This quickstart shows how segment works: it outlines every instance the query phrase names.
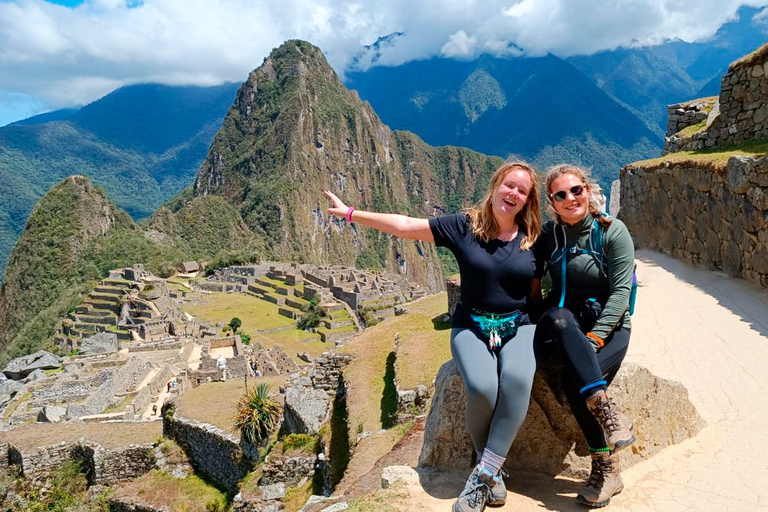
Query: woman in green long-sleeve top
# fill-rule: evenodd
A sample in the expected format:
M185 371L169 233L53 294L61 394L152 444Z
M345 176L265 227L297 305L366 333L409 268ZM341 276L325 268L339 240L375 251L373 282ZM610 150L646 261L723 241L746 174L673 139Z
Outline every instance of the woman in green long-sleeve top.
M545 225L534 249L537 265L533 286L535 295L541 300L541 279L547 270L552 278L552 288L540 310L544 312L537 325L534 341L537 357L552 355L563 364L563 386L571 408L589 445L592 458L592 471L585 489L578 495L577 500L591 507L603 507L623 488L618 461L614 454L635 441L631 425L607 394L607 387L617 372L628 348L630 333L629 307L634 265L634 248L629 232L623 223L599 211L600 200L604 198L599 186L590 179L586 171L576 166L560 165L549 170L545 185L547 207L555 220Z

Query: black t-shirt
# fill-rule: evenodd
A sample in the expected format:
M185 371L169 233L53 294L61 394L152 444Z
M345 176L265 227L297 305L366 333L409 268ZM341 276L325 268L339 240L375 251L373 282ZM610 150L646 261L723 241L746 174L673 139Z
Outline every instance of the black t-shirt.
M532 250L520 250L520 244L525 234L521 229L515 239L508 242L497 239L493 239L486 243L473 236L469 218L462 213L428 219L436 245L448 248L454 255L459 266L461 279L461 301L453 318L453 326L463 328L473 326L468 314L471 308L493 313L507 313L517 311L527 312L527 298L535 268L535 259ZM528 323L527 314L521 323Z

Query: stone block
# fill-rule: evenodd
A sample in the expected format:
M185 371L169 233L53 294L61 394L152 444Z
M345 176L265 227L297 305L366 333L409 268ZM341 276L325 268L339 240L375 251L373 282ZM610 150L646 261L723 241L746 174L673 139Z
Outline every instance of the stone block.
M37 421L42 422L56 423L61 421L66 418L67 409L63 407L53 406L44 406L38 414Z
M318 434L320 427L330 418L330 401L329 396L324 390L303 386L292 386L286 389L285 397L284 418L284 426L289 433L301 433L313 435Z
M80 354L87 355L105 353L116 353L118 349L117 333L109 332L102 332L84 339L81 343L80 350Z
M382 488L387 489L397 482L402 481L409 484L419 484L420 479L418 472L413 468L409 466L388 466L382 471L381 484Z
M556 475L583 477L589 473L587 445L566 401L559 382L559 366L543 366L537 371L527 417L508 455L506 464L510 469L536 471ZM625 363L609 388L609 392L634 424L634 432L638 439L631 449L622 454L622 465L628 467L651 456L666 447L694 436L703 428L704 422L689 400L687 390L679 383L656 377L647 369L631 363ZM453 361L449 361L442 366L436 379L435 392L425 428L423 445L418 466L429 467L435 466L468 468L472 461L473 447L465 426L465 391L463 381Z

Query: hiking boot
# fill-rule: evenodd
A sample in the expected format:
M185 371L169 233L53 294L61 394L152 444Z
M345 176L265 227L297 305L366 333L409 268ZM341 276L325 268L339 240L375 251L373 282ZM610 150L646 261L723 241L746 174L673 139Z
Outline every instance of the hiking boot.
M592 461L592 467L590 475L585 488L576 498L578 502L588 506L597 508L606 506L609 504L611 497L619 493L623 490L623 484L620 471L620 464L617 455L607 452L591 453Z
M509 476L505 469L502 468L499 475L492 476L484 471L480 473L480 481L488 485L489 489L487 504L490 506L502 506L505 504L507 496L507 490L503 478Z
M627 419L619 410L617 405L609 398L604 390L599 390L586 399L586 403L588 408L598 421L603 431L608 446L612 452L616 452L627 447L636 441L636 439L632 432L632 426Z
M464 489L457 500L453 505L452 512L481 512L485 507L488 498L489 488L487 484L480 481L480 476L481 472L485 474L492 479L491 475L482 471L482 468L478 465L473 470L468 478Z

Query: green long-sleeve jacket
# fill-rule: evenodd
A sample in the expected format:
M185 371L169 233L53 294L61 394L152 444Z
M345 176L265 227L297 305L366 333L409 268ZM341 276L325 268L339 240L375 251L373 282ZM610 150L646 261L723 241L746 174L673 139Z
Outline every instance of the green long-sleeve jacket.
M596 298L604 308L591 332L604 339L617 327L631 328L628 309L634 265L634 246L626 225L615 217L610 224L606 229L597 225L596 229L604 229L602 247L608 263L607 276L602 274L594 256L587 254L567 255L566 276L566 301ZM548 265L556 246L555 234L561 248L563 241L563 228L566 236L567 247L590 248L590 230L594 219L592 215L588 215L585 219L573 226L562 224L556 225L553 221L546 223L534 249L537 265L535 277L542 278L547 268L552 280L552 287L547 303L556 305L561 295L562 271L560 263Z

